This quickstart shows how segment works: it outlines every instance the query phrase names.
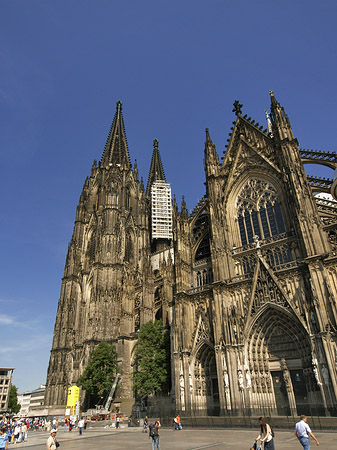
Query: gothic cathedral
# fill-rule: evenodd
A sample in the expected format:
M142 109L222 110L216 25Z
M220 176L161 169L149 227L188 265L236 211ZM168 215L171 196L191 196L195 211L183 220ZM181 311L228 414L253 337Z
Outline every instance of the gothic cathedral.
M116 111L101 160L94 162L79 199L72 238L67 253L48 372L45 403L53 411L64 410L68 387L75 383L87 364L90 352L103 340L116 345L121 373L119 399L122 412L129 413L134 403L132 381L133 362L138 330L142 324L160 317L171 332L172 396L177 410L185 415L263 413L278 415L301 414L337 415L337 153L302 150L293 134L289 119L271 91L271 105L266 130L242 113L239 101L234 102L235 121L221 162L207 129L204 156L206 194L189 215L184 199L179 209L166 180L156 139L146 188L139 178L137 164L131 165L123 119L121 101L117 103ZM322 164L336 170L334 180L307 177L303 165L309 163Z

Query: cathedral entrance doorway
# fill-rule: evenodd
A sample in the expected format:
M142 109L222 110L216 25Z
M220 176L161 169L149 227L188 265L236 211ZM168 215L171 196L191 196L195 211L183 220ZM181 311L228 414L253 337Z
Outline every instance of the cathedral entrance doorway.
M213 349L204 343L197 353L194 365L194 377L195 391L194 408L200 412L207 412L208 415L219 415L220 410L219 403L219 391L217 375L215 353Z
M299 320L289 310L272 305L265 305L251 329L247 353L250 371L253 375L251 396L253 409L263 411L267 409L272 413L280 415L299 414L304 414L309 412L311 405L322 403L322 398L313 373L311 347L309 337Z
M296 402L297 410L298 415L305 414L309 415L311 413L310 408L308 402L308 395L306 387L305 379L304 374L302 369L297 369L295 370L290 370L290 374L295 398Z
M290 415L290 408L288 396L286 387L282 371L275 371L271 372L273 383L274 392L277 411L278 415Z

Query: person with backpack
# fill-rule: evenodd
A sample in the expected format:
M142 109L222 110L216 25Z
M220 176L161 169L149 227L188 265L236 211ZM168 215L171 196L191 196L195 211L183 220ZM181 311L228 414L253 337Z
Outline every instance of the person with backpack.
M157 447L157 450L160 450L159 441L159 428L161 428L161 425L159 420L154 423L156 424L150 424L149 427L149 437L152 438L152 450L155 450Z
M260 432L259 436L255 439L256 442L260 440L260 441L264 443L264 450L275 450L274 441L274 432L271 426L265 422L264 418L260 416L259 420L260 428Z

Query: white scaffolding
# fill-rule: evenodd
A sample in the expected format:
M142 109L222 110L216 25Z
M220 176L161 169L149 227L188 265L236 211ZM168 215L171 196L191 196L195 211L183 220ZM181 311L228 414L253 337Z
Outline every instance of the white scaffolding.
M172 239L172 215L171 192L171 186L164 181L155 181L151 187L151 199L152 233L152 239L161 238L168 239Z

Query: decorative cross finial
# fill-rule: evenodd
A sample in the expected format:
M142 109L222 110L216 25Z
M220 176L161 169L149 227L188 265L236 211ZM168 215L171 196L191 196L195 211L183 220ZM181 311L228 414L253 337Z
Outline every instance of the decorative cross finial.
M153 144L154 148L158 148L158 143L160 142L156 139L154 139Z
M240 101L236 100L235 100L233 104L234 107L232 111L233 112L237 115L242 114L242 113L241 109L243 105L238 102Z

